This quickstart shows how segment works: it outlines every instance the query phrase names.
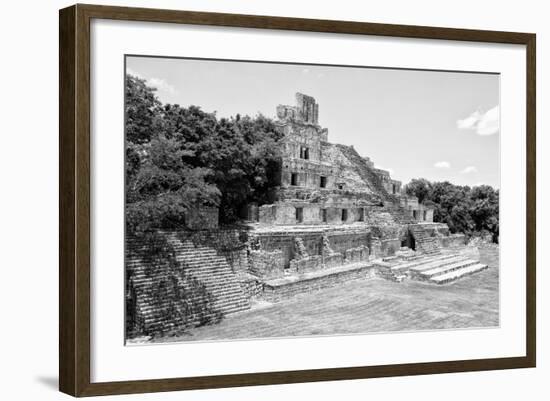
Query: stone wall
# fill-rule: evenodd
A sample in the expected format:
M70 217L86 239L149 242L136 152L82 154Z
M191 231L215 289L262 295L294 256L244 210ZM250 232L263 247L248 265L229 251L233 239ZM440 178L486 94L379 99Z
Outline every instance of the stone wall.
M347 249L345 252L345 263L355 263L364 262L369 260L369 251L368 247L364 246L359 246L361 247Z
M450 233L448 225L444 223L433 223L429 224L423 224L424 229L432 236L448 236Z
M330 256L328 263L326 260L321 264L335 266L336 261L343 260L346 252L349 249L364 247L370 248L371 234L369 229L366 227L363 229L357 229L353 230L345 229L336 229L312 231L297 231L290 233L282 231L274 232L256 233L260 246L263 251L271 252L280 251L282 254L283 263L284 267L290 267L290 261L297 258L294 239L297 237L301 238L303 244L309 256L323 255L323 236L327 235L332 253L341 255L339 256ZM325 251L325 259L328 255Z
M369 213L369 208L344 200L335 205L329 200L325 203L311 203L304 201L292 201L278 202L274 204L266 205L261 206L259 210L259 223L267 225L312 225L321 224L340 225L366 221L366 217Z
M331 253L333 254L324 255L323 259L323 263L325 268L331 268L341 266L345 263L344 260L344 256L340 253Z
M374 277L376 273L376 268L370 265L356 265L358 266L350 269L343 269L339 272L319 277L307 278L300 281L285 283L278 285L267 283L264 286L263 298L272 302L277 302L302 293L312 292L322 289L336 286L351 280L368 279Z
M319 107L314 98L310 96L305 95L301 93L296 93L296 106L298 113L298 117L305 122L313 124L318 124Z
M381 252L384 256L392 256L400 249L401 245L401 240L398 238L395 238L391 239L382 239L380 248Z
M345 254L346 250L353 248L357 248L363 246L370 247L371 239L371 235L369 229L364 231L346 232L339 232L327 233L330 243L331 247L333 251L338 253Z
M433 208L424 205L419 203L416 197L403 196L399 198L400 204L415 221L420 222L426 222L430 223L433 222Z
M268 279L282 277L284 274L285 262L284 264L283 252L280 250L271 251L255 250L251 250L249 256L249 260L250 272L263 279Z
M264 283L257 277L250 274L240 276L240 282L242 290L248 298L260 298L263 294Z
M307 272L319 270L323 268L322 261L322 255L313 255L300 259L294 259L290 261L290 270L299 274Z

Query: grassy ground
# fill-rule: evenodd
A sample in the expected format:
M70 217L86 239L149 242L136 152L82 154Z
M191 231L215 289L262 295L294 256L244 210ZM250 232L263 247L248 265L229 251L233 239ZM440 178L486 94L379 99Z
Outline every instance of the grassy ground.
M488 246L480 249L480 261L489 265L488 269L446 285L437 285L408 280L401 283L390 282L383 279L360 280L309 294L303 294L279 303L259 305L248 311L228 316L220 324L195 328L184 336L165 338L160 341L201 341L319 335L327 335L374 332L428 330L499 326L498 246Z

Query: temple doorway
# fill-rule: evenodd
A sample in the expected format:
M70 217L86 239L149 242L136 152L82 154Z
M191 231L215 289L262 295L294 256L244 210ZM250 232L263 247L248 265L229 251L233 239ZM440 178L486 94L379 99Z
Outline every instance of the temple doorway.
M415 240L410 230L407 230L405 235L401 240L401 247L407 247L413 250L415 250L416 246L415 245Z

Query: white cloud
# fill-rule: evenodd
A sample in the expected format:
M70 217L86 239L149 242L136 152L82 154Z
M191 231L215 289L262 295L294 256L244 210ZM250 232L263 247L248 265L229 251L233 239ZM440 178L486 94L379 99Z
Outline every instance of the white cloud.
M151 78L146 81L148 85L156 88L160 91L162 91L170 94L174 94L177 92L175 87L169 84L166 80L159 78Z
M463 174L467 174L474 173L478 172L478 169L474 166L469 166L465 168L460 172Z
M484 113L476 111L464 119L460 119L456 122L459 129L470 130L474 130L478 135L485 136L492 135L498 133L500 128L499 123L499 119L500 115L499 106L496 106Z
M165 93L173 94L177 93L176 88L165 80L160 78L155 78L155 77L148 79L138 72L128 67L127 66L126 73L132 75L138 78L145 80L147 85L155 88L160 91L167 92Z
M435 168L442 168L447 169L451 167L451 164L449 162L445 161L438 161L440 162L436 162L434 165Z
M139 78L143 78L142 75L128 67L127 66L126 72L128 75L132 75Z

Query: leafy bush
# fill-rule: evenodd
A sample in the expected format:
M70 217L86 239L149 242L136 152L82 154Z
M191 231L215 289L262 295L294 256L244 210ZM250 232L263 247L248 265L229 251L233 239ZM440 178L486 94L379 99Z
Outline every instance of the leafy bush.
M474 187L454 185L449 182L432 182L422 178L412 180L406 187L406 194L418 197L420 203L434 208L434 221L446 223L453 233L462 232L470 236L484 232L490 232L494 242L498 242L499 228L499 191L487 185L483 185Z
M239 116L218 119L215 114L203 111L197 106L182 107L178 105L162 104L155 95L155 89L148 86L144 80L128 75L126 82L126 205L127 230L132 235L161 228L174 228L184 225L183 215L186 211L198 206L214 206L220 208L220 219L222 223L236 222L244 205L250 202L266 203L269 189L279 184L280 159L279 147L274 145L283 137L271 119L261 115L255 117Z

